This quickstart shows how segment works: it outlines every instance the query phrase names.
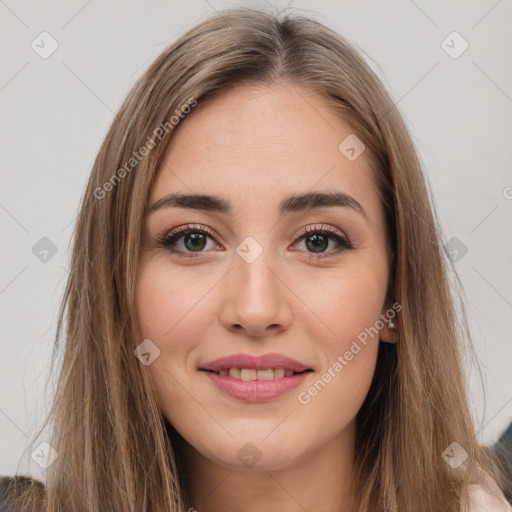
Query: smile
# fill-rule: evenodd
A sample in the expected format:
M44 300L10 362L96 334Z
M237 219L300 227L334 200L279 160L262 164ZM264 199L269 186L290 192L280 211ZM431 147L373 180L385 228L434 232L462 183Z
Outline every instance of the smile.
M246 381L253 381L255 380L264 381L280 379L284 377L290 377L296 373L302 373L283 368L274 368L256 370L252 368L230 368L228 369L223 369L215 373L225 376L227 375L234 379Z
M299 385L313 369L302 363L282 354L270 353L261 355L245 354L238 354L225 356L202 365L198 369L201 373L205 374L217 389L228 395L237 399L254 402L269 400L282 395Z

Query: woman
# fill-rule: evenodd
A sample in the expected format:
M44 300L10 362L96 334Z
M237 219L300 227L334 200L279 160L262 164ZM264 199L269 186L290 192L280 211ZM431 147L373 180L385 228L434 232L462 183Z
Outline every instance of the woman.
M67 325L59 384L50 417L55 424L50 443L57 456L47 469L46 494L39 485L17 486L6 507L24 504L27 510L204 511L453 511L510 510L499 487L504 485L490 455L478 444L468 405L462 358L471 347L470 332L449 286L449 270L435 212L410 135L390 97L366 63L343 38L313 20L290 16L280 19L262 11L243 8L225 11L192 29L161 54L129 93L96 158L76 227L71 269L59 318L59 330Z

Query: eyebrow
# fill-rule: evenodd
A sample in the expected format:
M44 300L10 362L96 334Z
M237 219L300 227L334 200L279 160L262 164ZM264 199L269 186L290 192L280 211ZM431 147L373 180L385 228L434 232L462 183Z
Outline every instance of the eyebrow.
M309 192L301 194L294 194L285 198L279 203L278 212L281 216L291 212L306 211L313 209L327 207L347 207L352 209L368 220L367 214L359 202L349 195L341 192ZM233 209L230 201L217 196L201 194L188 194L174 193L165 196L154 203L150 208L148 214L164 208L177 207L225 214L229 215L232 214Z

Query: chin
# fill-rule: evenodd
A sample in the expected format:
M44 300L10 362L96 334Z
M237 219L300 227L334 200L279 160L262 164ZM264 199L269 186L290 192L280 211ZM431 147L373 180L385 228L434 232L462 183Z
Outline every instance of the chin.
M230 457L226 457L226 452L219 454L213 461L229 470L243 471L243 470L260 472L261 471L277 471L286 469L295 465L297 460L297 453L291 453L282 449L277 451L275 450L261 449L254 443L248 441L245 445L231 453Z

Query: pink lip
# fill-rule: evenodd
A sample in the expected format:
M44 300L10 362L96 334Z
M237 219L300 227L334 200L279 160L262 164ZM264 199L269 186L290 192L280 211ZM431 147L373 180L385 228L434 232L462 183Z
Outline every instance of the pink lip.
M265 381L260 381L256 380L250 381L245 381L232 378L227 375L225 376L208 371L203 372L210 378L215 386L222 391L236 398L251 402L255 402L269 400L275 398L296 387L303 381L310 372L297 373L289 377Z
M253 402L269 400L277 397L296 387L305 379L312 369L297 361L277 353L271 353L260 356L254 356L247 354L235 354L214 360L200 367L218 389L236 398ZM230 368L242 368L258 370L272 368L282 368L299 372L291 376L267 381L261 380L245 381L233 378L228 375L220 375L216 372Z
M217 359L201 366L199 370L208 370L217 372L224 369L235 368L259 369L278 368L282 368L292 370L296 372L302 372L311 368L293 359L287 357L281 354L274 353L270 353L259 356L253 356L249 354L239 353Z

